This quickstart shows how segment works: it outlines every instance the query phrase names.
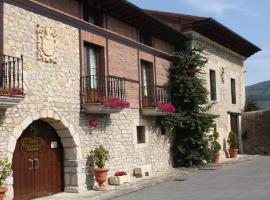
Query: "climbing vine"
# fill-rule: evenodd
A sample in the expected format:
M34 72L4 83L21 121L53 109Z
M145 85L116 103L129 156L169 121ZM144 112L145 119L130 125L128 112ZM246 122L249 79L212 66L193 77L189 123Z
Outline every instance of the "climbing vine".
M214 120L216 116L213 115L208 112L211 107L208 100L208 92L205 86L205 84L201 76L203 67L207 61L201 50L193 49L187 49L173 54L173 60L170 69L170 77L172 101L173 104L176 108L176 112L165 117L161 120L163 125L163 126L171 128L173 132L173 143L171 149L173 161L175 166L187 166L200 165L205 160L210 161L212 153L209 144L209 136L207 134L214 125Z

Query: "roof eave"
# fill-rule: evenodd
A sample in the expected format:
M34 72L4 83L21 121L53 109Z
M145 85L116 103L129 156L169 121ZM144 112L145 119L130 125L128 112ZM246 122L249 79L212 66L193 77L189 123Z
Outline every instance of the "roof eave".
M224 31L229 33L239 40L244 43L251 48L250 52L242 56L249 57L254 54L261 50L261 48L257 47L257 46L241 36L233 31L227 27L223 25L214 19L212 18L207 18L205 19L199 20L192 23L192 29L195 31L200 29L197 28L200 28L205 27L209 25L214 24L224 30Z

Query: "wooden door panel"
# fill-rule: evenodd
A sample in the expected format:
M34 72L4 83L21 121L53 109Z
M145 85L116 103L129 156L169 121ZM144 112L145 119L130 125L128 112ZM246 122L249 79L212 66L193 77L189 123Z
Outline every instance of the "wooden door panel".
M236 115L230 115L231 125L231 129L234 133L238 134L238 116Z
M22 142L24 138L29 137L30 133L28 129L24 134L18 141L15 148L13 159L13 166L14 186L14 191L16 195L14 199L16 200L20 200L31 199L33 195L33 190L32 192L33 184L32 162L32 158L33 160L32 154L25 155L27 154L23 153L21 148Z
M33 134L31 131L31 128L27 128L22 135L18 140L14 154L13 159L14 183L15 199L22 200L26 200L39 197L45 196L59 192L63 191L63 178L62 165L63 161L62 156L63 149L60 140L55 131L55 130L46 123L42 121L38 121L33 123L39 133L34 138L38 138L40 150L36 151L34 147L32 153L31 151L26 154L23 151L22 143L24 140L24 138L29 139L33 138ZM29 171L29 165L31 168L31 163L29 163L28 158L34 161L33 169ZM51 142L57 142L57 148L51 148Z

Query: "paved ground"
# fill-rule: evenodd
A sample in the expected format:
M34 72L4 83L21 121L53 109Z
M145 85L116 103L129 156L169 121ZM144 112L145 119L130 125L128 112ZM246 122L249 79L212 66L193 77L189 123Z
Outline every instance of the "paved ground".
M267 191L270 185L268 179L270 175L268 175L268 167L270 173L270 157L258 157L255 155L244 155L240 154L237 159L227 159L221 164L215 166L216 170L201 170L186 168L173 169L163 173L163 175L141 179L135 179L133 182L119 186L107 186L108 192L99 192L92 190L86 191L78 194L74 193L65 193L65 192L54 195L41 198L38 200L123 200L131 200L135 199L142 200L175 200L196 200L218 200L231 199L235 200L242 199L249 200L270 200L270 192ZM237 188L233 190L233 184L236 183ZM261 196L267 198L257 198ZM181 181L184 179L188 179L185 181ZM247 196L250 198L243 198ZM256 199L253 196L256 195Z
M113 199L116 200L270 200L270 156L260 156L250 160L230 165L226 165L215 170L199 170L187 176L185 181L170 181L151 187L123 196Z

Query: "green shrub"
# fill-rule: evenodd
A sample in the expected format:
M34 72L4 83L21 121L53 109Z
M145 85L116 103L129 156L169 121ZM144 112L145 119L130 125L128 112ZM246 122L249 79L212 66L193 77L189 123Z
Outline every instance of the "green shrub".
M202 50L186 48L186 49L175 52L172 57L172 64L169 70L170 86L171 95L173 104L176 108L176 112L162 118L161 121L163 126L172 130L173 138L171 149L171 154L174 167L200 165L207 161L211 161L212 152L210 144L211 140L208 134L210 130L213 126L214 120L217 116L210 114L209 111L211 104L208 99L208 93L205 82L203 79L204 68L207 61Z
M231 149L237 149L238 147L238 139L236 134L232 131L229 133L229 136L227 142L228 142Z
M219 153L220 149L221 151L221 146L218 141L217 141L219 137L219 133L217 132L217 128L215 123L212 137L211 145L211 149L213 154L215 154Z
M106 148L102 145L100 145L100 146L94 149L94 151L92 151L93 160L95 165L99 168L104 168L105 166L105 162L109 160L109 151L105 149Z
M13 165L10 163L8 163L7 159L3 160L0 160L0 187L3 186L4 183L7 177L9 177L11 175L12 171L11 166Z
M211 147L213 154L215 154L219 153L219 152L221 149L221 144L220 146L219 142L215 141L213 141L211 145Z

